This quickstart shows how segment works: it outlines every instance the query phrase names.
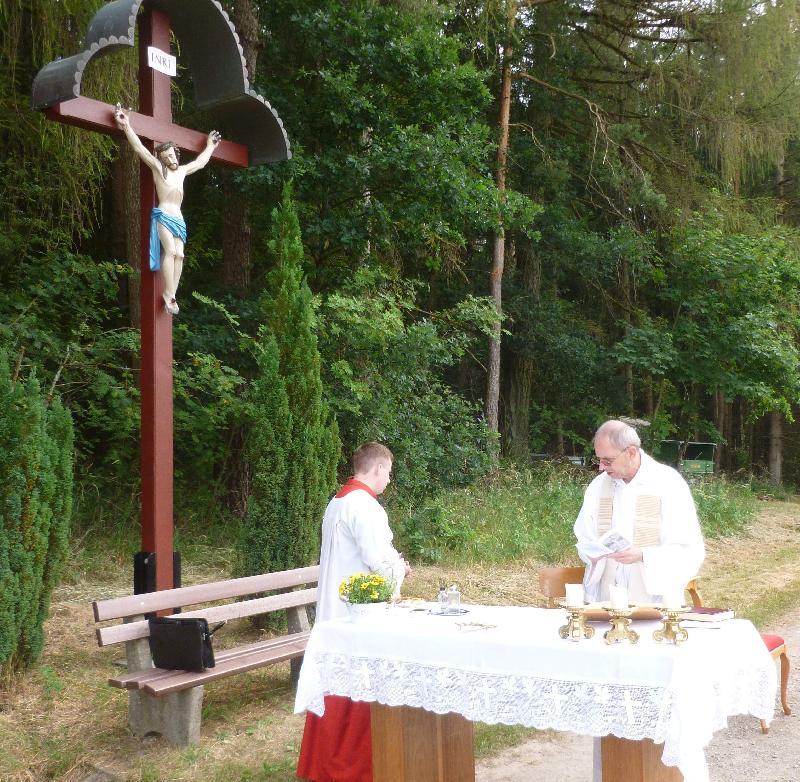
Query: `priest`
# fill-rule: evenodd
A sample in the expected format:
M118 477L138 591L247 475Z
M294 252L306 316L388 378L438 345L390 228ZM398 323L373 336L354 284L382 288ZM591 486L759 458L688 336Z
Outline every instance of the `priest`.
M410 567L392 544L393 537L386 512L377 499L390 482L393 460L392 452L379 442L369 442L360 446L353 455L353 475L328 504L323 520L316 616L317 622L347 615L347 607L339 597L339 586L346 577L358 572L377 572L393 580L397 597L404 577L410 573ZM308 712L296 777L314 782L372 782L372 760L369 704L337 696L325 696L325 714L321 718Z
M582 507L574 526L578 553L586 565L584 584L586 598L589 602L609 600L611 585L626 587L631 602L661 602L665 596L681 594L686 584L696 576L705 556L705 549L694 502L687 483L677 471L656 461L642 450L639 436L634 428L621 420L609 420L600 426L593 439L599 474L587 488Z

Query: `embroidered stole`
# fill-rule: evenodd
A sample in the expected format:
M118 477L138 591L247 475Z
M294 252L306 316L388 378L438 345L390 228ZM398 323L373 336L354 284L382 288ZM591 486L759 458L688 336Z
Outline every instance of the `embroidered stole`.
M639 547L660 545L661 501L661 497L650 495L641 495L636 499L633 538L632 544ZM599 499L597 515L597 534L599 538L611 529L612 522L614 485L613 479L606 476L602 486L601 495Z

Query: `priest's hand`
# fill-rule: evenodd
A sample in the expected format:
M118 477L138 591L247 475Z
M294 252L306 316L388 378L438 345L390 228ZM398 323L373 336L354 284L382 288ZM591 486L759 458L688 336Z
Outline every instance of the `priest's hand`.
M637 546L631 546L620 552L609 554L608 558L616 561L622 564L632 564L643 561L643 553L641 548Z

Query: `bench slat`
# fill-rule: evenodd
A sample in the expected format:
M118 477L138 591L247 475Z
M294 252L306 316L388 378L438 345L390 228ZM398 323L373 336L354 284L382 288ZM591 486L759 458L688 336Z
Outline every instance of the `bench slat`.
M210 623L262 614L277 610L313 604L316 602L316 588L312 588L243 601L181 613L180 617L205 617ZM143 620L96 629L98 645L105 646L149 637L149 626L147 620ZM167 590L162 593L151 594L165 594L181 590Z
M216 667L228 662L244 657L265 652L281 653L287 647L296 652L299 645L304 651L310 632L304 632L270 639L230 649L215 652ZM178 673L186 673L167 669L151 668L144 670L123 674L108 680L109 685L123 689L143 689L146 684L173 677Z
M308 584L317 582L319 577L319 565L273 573L264 574L212 583L121 597L92 603L95 621L124 618L187 606Z
M222 663L201 673L173 672L174 676L145 683L142 689L153 695L163 695L203 684L232 675L248 671L270 663L276 663L300 656L304 653L307 641L307 637L301 639L297 639L276 648L240 656Z

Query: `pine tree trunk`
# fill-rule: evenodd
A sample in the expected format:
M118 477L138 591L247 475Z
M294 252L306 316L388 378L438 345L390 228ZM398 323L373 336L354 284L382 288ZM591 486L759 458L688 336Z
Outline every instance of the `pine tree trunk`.
M502 315L502 283L505 259L505 232L501 225L494 236L490 282L490 294L493 299L498 318L490 338L485 409L487 425L493 432L499 432L500 359L501 353L501 324L499 320ZM511 93L511 57L513 52L510 42L503 49L501 88L499 119L500 134L497 153L496 184L502 198L506 188L506 181ZM510 26L509 37L513 28L515 4L509 0L508 8ZM495 457L499 456L499 448L495 447Z
M624 259L620 259L620 265L619 270L621 289L624 300L624 315L626 323L626 333L630 330L632 323L631 313L633 304L633 295L630 265ZM635 414L634 385L634 376L632 364L627 363L623 366L625 381L625 400L627 415L633 417Z
M225 172L221 175L224 200L222 223L223 227L222 246L223 268L223 284L230 290L240 295L246 295L250 288L251 276L251 233L248 200L242 197L240 189L236 185L232 172Z
M530 452L529 438L530 418L530 407L532 395L534 375L534 362L527 356L509 352L506 357L507 367L507 402L504 396L504 453L513 459L526 461Z
M563 427L563 419L559 416L556 420L556 439L554 451L556 456L561 457L565 454L565 447Z
M769 415L769 434L768 467L770 482L774 485L780 485L782 481L783 451L783 414L777 411L771 411ZM775 182L775 192L778 199L785 200L785 175L784 168L786 162L782 153L776 165Z
M534 385L534 362L527 354L509 348L504 353L505 370L503 374L507 391L503 398L503 427L504 453L513 459L527 460L530 453L529 433L530 427L530 408ZM541 289L541 262L531 243L524 242L520 244L511 244L510 248L516 271L516 279L521 286L537 303L540 299Z
M653 390L654 384L654 380L652 375L648 375L646 380L645 391L645 396L646 416L653 423L655 411L655 403Z
M769 423L770 427L769 436L769 450L768 459L770 482L774 485L780 485L782 481L783 447L783 416L781 412L774 411L769 414Z
M726 407L724 393L721 391L715 391L714 399L715 425L721 437L725 438L726 420ZM715 457L715 472L718 473L722 470L722 461L723 443L720 443L716 450Z

